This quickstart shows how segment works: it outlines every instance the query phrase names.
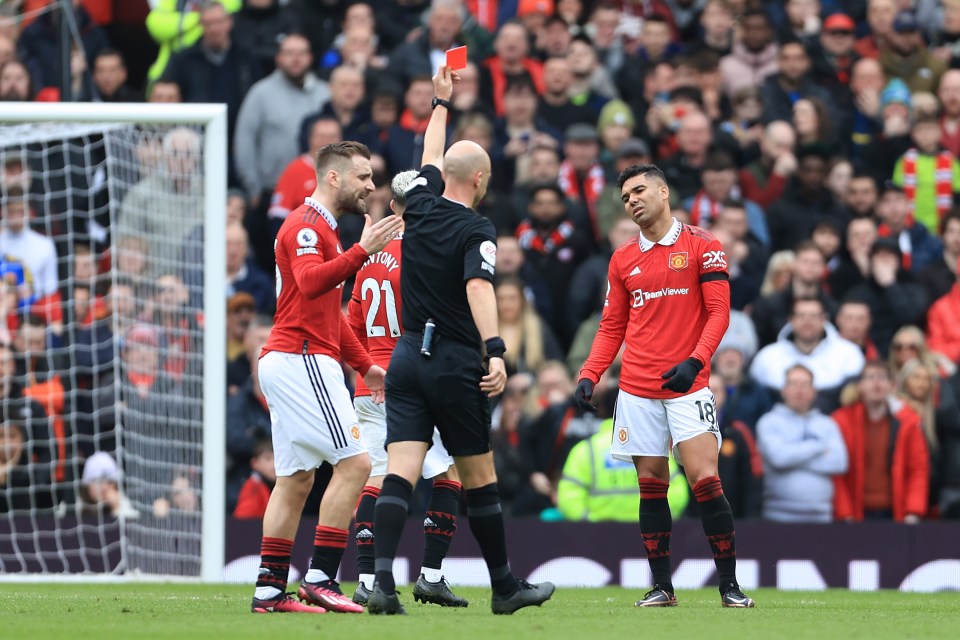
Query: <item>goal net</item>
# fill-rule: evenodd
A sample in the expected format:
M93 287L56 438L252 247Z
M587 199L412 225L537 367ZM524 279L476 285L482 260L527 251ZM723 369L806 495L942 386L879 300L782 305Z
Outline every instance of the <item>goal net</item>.
M59 576L82 574L180 576L219 580L223 566L224 507L225 295L224 243L226 184L225 112L222 106L200 105L0 104L0 311L0 406L0 578Z

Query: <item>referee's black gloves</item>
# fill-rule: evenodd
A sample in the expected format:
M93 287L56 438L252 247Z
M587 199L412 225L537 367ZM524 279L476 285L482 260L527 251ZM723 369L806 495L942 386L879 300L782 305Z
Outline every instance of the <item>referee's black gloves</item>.
M661 378L667 381L660 387L679 393L686 393L692 386L696 378L704 366L700 361L695 358L691 357L662 374Z
M597 407L593 406L590 401L592 397L594 389L594 384L588 379L584 378L579 380L575 393L575 399L578 406L583 410L591 412L597 412Z

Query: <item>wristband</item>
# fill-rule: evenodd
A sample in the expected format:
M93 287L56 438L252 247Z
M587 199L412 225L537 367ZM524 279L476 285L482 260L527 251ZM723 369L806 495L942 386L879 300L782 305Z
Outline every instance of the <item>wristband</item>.
M498 336L495 337L491 338L484 341L488 358L502 358L506 350L505 342Z
M432 109L438 106L443 106L449 110L452 110L452 103L448 100L443 99L436 97L434 97L431 104Z

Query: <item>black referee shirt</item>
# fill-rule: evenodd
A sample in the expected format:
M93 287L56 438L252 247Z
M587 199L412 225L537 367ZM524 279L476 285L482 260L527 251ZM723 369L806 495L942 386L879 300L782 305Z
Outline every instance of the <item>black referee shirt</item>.
M406 190L401 279L402 325L405 332L422 332L429 317L436 323L436 334L479 348L481 340L475 325L466 296L465 283L472 278L481 278L494 282L496 251L496 238L494 224L462 204L443 197L444 183L439 170L434 165L426 165Z

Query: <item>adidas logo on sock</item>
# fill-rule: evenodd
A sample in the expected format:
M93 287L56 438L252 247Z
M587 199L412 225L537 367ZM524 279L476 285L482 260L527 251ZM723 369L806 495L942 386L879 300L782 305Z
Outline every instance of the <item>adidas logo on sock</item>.
M374 536L373 532L366 528L364 528L356 534L356 539L364 539L373 538Z
M436 527L437 525L430 517L426 517L423 523L423 526L428 527Z

